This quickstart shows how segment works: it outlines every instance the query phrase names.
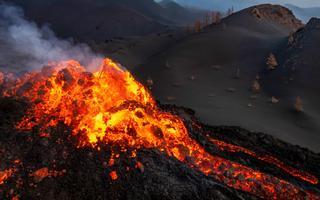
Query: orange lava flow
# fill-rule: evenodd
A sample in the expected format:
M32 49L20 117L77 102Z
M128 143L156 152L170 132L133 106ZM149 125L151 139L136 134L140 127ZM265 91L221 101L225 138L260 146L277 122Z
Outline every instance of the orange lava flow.
M48 127L55 126L60 122L72 127L73 135L79 136L79 147L89 146L96 147L98 140L110 145L116 144L126 149L156 148L165 153L208 175L233 188L241 190L266 199L320 199L318 196L278 178L252 169L246 166L210 154L199 144L191 138L182 120L177 116L159 109L151 95L140 83L136 81L130 73L109 59L104 59L100 71L93 73L87 72L77 61L70 61L50 64L40 72L27 74L23 77L17 80L13 87L2 93L7 96L21 96L29 99L33 106L29 110L23 120L19 123L18 128L31 129L36 126L41 127L44 134ZM114 173L110 175L112 179L118 178Z
M310 174L286 165L278 159L273 157L269 155L259 155L256 153L250 150L243 147L238 146L226 143L222 141L214 139L208 139L222 150L232 152L241 152L249 155L257 159L276 166L292 176L293 176L300 179L315 185L318 184L318 178Z

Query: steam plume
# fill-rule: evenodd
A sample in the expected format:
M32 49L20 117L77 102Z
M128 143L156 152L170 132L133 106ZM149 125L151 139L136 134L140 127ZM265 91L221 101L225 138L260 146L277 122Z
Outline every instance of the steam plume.
M38 27L34 22L26 20L22 9L13 5L1 4L0 5L0 70L15 72L33 70L37 69L51 61L57 61L73 59L78 60L81 64L94 68L101 59L103 57L94 53L87 44L76 44L71 40L64 40L57 38L53 31L47 26Z

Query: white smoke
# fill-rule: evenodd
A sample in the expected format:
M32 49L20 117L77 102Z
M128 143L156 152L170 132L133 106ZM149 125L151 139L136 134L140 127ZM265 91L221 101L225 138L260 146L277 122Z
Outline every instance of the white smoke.
M95 68L101 62L102 56L95 54L87 44L76 44L71 40L64 40L57 38L52 30L47 26L38 27L36 23L26 20L22 9L12 5L0 4L0 70L14 72L34 70L39 68L51 61L57 61L75 59L84 65L91 69Z

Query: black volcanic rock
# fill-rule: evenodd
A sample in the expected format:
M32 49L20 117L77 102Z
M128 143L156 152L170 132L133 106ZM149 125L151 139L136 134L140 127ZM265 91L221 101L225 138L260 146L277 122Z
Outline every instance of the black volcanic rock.
M307 30L311 30L314 29L319 30L320 28L320 19L318 18L314 18L316 17L312 18L311 18L306 27Z

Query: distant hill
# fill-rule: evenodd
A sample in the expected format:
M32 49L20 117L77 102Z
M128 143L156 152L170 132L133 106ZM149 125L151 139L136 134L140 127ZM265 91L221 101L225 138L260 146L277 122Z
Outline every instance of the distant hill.
M317 0L264 0L174 0L178 3L184 6L193 6L201 8L212 9L218 10L222 11L232 7L237 11L254 5L257 5L265 3L269 3L282 5L286 7L286 6L291 4L299 7L306 7L307 4L311 7L319 7L320 5L319 1Z
M278 5L264 4L254 6L247 8L235 13L228 17L224 21L225 23L230 25L248 29L248 30L265 33L270 33L268 34L274 33L278 34L282 31L285 35L289 32L295 31L303 26L300 20L298 20L292 12L288 9L282 6Z
M177 9L184 9L184 7L172 0L163 0L159 2L160 5L164 7L173 7Z
M114 3L108 0L107 1L71 0L49 0L45 1L39 0L32 0L28 1L20 0L12 0L11 3L15 3L23 8L27 17L39 24L49 24L56 34L61 37L71 37L83 41L93 40L98 41L103 41L109 38L117 36L122 36L143 35L163 31L166 27L165 25L154 19L149 16L150 13L156 13L151 9L162 9L159 5L155 3L154 7L146 5L147 9L140 6L141 10L145 10L145 14L142 13L137 9L138 5L138 1L145 1L143 0L137 0L137 5L133 8L131 3L124 0L120 2Z
M6 2L14 3L22 7L25 12L27 17L39 24L49 24L54 31L61 37L72 37L78 40L85 41L93 40L97 42L102 42L113 37L139 36L154 33L163 32L169 26L177 26L192 22L204 15L204 12L193 12L178 5L169 4L162 6L152 0L99 0L94 1L86 0L27 0L9 0Z
M254 5L259 3L255 0L240 0L242 1L236 0L174 0L179 4L187 6L192 7L204 8L212 10L218 10L223 11L228 9L232 7L236 10L238 10Z
M295 15L305 23L306 23L313 17L320 17L320 7L317 7L303 8L290 4L286 4L285 6L293 11Z
M178 24L194 24L195 20L202 20L206 13L209 13L209 9L208 11L205 10L188 7L184 7L174 1L170 0L163 0L158 3L166 10L166 14L165 14L167 18L172 20Z

